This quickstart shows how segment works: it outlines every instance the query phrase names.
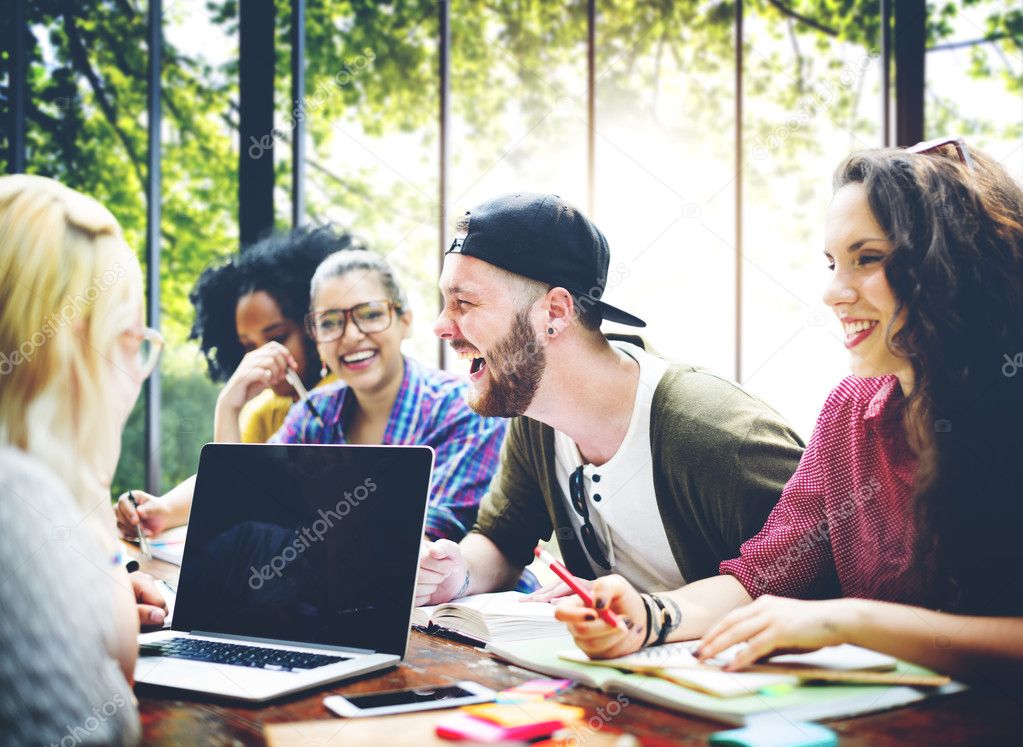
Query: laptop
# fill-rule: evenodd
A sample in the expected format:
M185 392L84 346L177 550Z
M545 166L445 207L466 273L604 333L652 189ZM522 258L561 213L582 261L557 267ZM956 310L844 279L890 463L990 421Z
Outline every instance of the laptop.
M406 652L434 455L431 448L423 446L208 444L202 449L170 629L139 635L140 653L135 670L136 682L257 702L398 665Z

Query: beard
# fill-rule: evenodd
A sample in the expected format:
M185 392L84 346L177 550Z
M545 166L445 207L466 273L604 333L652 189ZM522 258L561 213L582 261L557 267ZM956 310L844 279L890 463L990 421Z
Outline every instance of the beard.
M538 342L529 323L528 309L517 313L509 333L495 345L487 356L487 384L483 392L471 387L467 404L478 414L485 417L495 417L510 418L522 415L530 405L536 393L546 367L546 348Z

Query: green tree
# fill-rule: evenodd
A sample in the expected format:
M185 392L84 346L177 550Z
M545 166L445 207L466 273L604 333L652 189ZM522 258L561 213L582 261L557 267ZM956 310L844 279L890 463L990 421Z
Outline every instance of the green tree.
M339 216L384 252L404 242L412 259L406 265L423 297L430 297L436 265L437 7L434 1L310 0L307 4L307 91L298 113L289 100L289 3L277 0L277 127L273 134L279 188L288 187L290 142L295 115L305 117L312 145L307 168L310 220ZM113 211L142 260L145 228L146 83L146 4L140 0L29 0L28 171L53 177L96 197ZM237 247L237 56L213 64L203 52L167 42L163 58L163 205L161 283L162 322L169 344L164 363L164 412L162 446L165 485L192 472L200 445L210 436L215 388L206 380L196 348L186 343L192 315L187 293L203 267ZM560 97L585 97L562 73L586 65L586 4L583 0L555 3L532 0L453 0L451 9L453 113L461 127L454 160L485 172L501 155L513 122L540 122ZM725 74L733 66L733 1L622 0L597 4L601 100L628 109L634 100L655 101L666 70ZM877 46L878 0L748 0L745 13L763 20L776 40L791 39L793 54L774 52L747 71L749 95L774 102L771 111L750 111L747 122L749 147L771 136L783 119L844 63L831 54L835 44L857 45L867 54ZM1013 93L1023 90L1023 70L994 65L980 50L995 49L1005 61L1023 49L1023 13L1016 2L930 2L927 42L933 47L953 35L952 20L959 9L984 7L987 21L976 39L971 73L979 78L1000 78ZM326 157L332 143L346 136L336 123L345 120L370 137L402 135L419 143L421 161L406 179L381 167L339 168ZM238 1L165 1L165 25L216 33L236 47ZM729 120L731 90L696 82L686 93L687 127L713 131ZM819 148L811 128L791 133L781 157L749 185L758 194L769 194L771 176L798 173L800 159ZM987 127L1009 137L1021 136L1021 122L973 122L954 101L931 101L929 115L949 129ZM126 432L116 488L142 485L141 421L138 407ZM858 91L849 89L823 115L854 132L870 126L855 116ZM570 145L571 134L552 132L545 146L553 154ZM285 192L280 192L278 226L286 226ZM629 112L638 121L653 114L644 104ZM10 33L10 13L1 21ZM718 157L731 158L724 144Z

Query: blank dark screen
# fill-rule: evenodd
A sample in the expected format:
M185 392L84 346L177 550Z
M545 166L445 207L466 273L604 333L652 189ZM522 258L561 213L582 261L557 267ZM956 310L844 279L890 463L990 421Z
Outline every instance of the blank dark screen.
M390 447L209 444L202 450L172 628L360 648L404 656L433 456L428 447Z
M345 696L345 699L360 709L368 709L428 702L435 702L471 696L475 694L458 686L445 686L434 689L418 689L386 692L355 696Z

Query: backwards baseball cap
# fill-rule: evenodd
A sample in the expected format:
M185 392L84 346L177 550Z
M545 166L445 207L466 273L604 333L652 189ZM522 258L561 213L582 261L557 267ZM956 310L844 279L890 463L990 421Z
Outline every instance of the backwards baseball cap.
M593 305L600 310L603 319L631 326L646 327L643 320L600 300L606 286L610 255L607 240L597 227L577 209L553 194L515 193L498 196L466 212L469 217L467 235L454 240L447 253L456 253L477 258L519 275L569 290L580 303Z

